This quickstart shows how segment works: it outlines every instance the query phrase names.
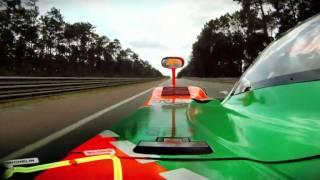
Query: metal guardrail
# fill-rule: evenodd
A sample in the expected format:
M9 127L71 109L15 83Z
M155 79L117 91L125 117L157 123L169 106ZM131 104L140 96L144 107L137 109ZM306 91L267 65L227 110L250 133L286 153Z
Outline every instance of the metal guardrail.
M150 81L161 79L159 78L115 78L113 77L109 78L87 77L89 78L75 77L10 77L0 76L0 102L36 96L45 96L53 94L61 93L66 92L83 90L114 86L125 85Z

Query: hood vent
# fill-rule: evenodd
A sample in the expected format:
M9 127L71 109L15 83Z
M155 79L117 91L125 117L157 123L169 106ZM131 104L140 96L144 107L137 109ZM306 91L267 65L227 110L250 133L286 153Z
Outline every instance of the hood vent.
M210 146L204 141L190 141L190 139L186 137L159 137L154 141L140 141L134 149L133 151L137 153L149 154L168 155L194 155L205 154L209 154L213 152Z
M163 87L161 96L190 96L189 90L188 87Z

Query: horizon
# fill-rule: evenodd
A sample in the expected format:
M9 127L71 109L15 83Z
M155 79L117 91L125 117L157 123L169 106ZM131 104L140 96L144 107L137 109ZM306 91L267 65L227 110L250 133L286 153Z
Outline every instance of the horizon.
M161 67L161 59L166 56L179 56L185 59L187 65L191 55L192 45L196 40L206 22L227 13L231 13L237 10L241 7L238 3L231 0L219 0L214 3L206 0L198 2L189 0L185 1L180 0L172 2L168 0L152 2L145 0L141 0L133 2L128 0L122 1L110 0L102 2L97 0L90 1L78 0L63 1L59 0L55 1L43 0L36 3L39 7L40 15L43 15L53 7L59 9L65 21L69 23L82 22L88 22L94 25L96 33L100 35L105 35L111 39L119 39L121 43L122 47L129 48L136 52L140 58L149 62L152 66L160 71L164 75L169 76L171 72ZM174 11L175 15L171 15Z

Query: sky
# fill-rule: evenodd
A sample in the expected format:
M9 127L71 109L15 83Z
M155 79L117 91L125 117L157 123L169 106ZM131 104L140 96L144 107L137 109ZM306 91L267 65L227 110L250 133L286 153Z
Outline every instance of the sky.
M95 26L96 33L106 36L111 39L119 39L123 48L130 48L139 55L141 59L149 61L151 65L159 70L166 75L170 74L170 70L162 68L160 62L163 57L168 56L179 56L188 61L190 57L193 43L195 42L205 23L226 13L231 13L240 9L240 5L232 0L39 0L38 4L41 16L53 7L59 9L65 21L69 23L80 22L89 22Z

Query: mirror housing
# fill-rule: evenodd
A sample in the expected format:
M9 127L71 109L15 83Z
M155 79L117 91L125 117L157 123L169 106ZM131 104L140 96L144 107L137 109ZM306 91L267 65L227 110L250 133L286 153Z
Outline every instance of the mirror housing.
M180 57L166 57L161 60L161 62L162 66L166 68L168 68L172 70L172 87L176 87L176 79L175 75L176 73L176 69L179 68L183 67L184 63L184 59Z
M184 59L180 57L166 57L162 59L161 62L162 66L166 68L173 69L175 69L183 67L184 63Z

